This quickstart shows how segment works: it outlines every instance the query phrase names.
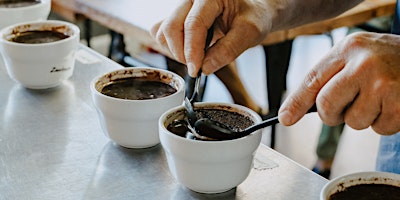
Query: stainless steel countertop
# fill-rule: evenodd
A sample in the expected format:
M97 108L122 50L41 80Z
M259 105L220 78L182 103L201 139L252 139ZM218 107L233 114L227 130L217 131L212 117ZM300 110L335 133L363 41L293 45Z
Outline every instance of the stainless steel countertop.
M263 145L258 150L255 161L255 166L246 180L236 188L224 193L209 195L193 192L180 185L170 174L164 153L161 145L146 149L126 149L112 143L102 133L94 106L91 99L89 84L93 78L108 71L122 67L115 63L86 47L81 46L79 51L75 70L73 76L59 87L47 90L31 90L23 88L9 78L3 63L0 58L0 199L128 199L243 199L310 200L319 198L319 192L327 180L317 175L277 152Z

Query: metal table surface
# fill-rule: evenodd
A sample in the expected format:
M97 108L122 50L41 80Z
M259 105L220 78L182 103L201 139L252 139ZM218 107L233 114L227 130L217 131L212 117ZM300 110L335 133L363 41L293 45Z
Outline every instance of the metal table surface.
M188 190L174 179L169 171L163 149L161 145L146 149L128 149L117 146L108 140L102 133L94 106L91 99L89 84L94 77L111 70L122 67L117 64L86 47L81 45L79 52L73 76L59 87L47 90L30 90L22 87L10 79L3 64L0 59L0 199L162 199L258 199L305 200L318 199L319 192L327 180L317 175L277 152L263 145L258 149L255 160L255 165L247 179L236 188L222 194L201 194Z

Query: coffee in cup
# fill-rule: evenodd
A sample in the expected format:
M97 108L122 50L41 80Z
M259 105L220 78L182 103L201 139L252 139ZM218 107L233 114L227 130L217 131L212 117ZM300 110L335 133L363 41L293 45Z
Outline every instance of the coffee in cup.
M27 31L16 34L12 38L8 39L13 42L28 44L37 44L54 42L65 39L69 37L70 36L62 32L59 32L55 30L34 30L32 31Z
M1 0L0 3L0 8L15 8L29 6L35 5L40 3L42 1L38 0Z
M184 98L185 86L184 80L178 75L169 71L155 68L145 67L129 67L107 73L100 76L94 79L91 84L92 97L98 114L103 131L110 139L121 146L129 148L145 148L154 146L160 143L158 132L158 119L165 111L171 108L182 104Z

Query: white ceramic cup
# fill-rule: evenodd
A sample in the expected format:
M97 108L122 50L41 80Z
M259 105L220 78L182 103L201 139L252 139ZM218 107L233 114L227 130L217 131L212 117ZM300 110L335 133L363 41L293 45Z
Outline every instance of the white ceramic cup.
M129 148L144 148L154 146L160 143L158 132L158 119L167 110L182 104L185 94L185 84L183 79L178 75L169 71L155 68L145 67L131 67L109 72L94 79L91 84L91 91L93 100L98 112L98 114L103 131L110 139L121 146ZM177 90L175 93L161 98L141 100L134 100L122 99L105 95L101 93L102 89L107 85L116 80L130 77L148 77L152 80L159 79L158 81L168 84Z
M17 7L1 7L0 5L0 29L1 29L14 24L30 21L42 20L46 20L47 19L51 9L51 0L39 0L41 1L37 4L27 6Z
M219 193L227 191L241 184L248 176L253 166L253 160L257 149L261 141L262 131L258 130L247 136L233 140L215 141L205 141L188 139L177 135L167 130L167 126L175 120L182 120L186 114L183 105L169 110L160 117L159 124L160 137L161 143L165 151L170 171L177 181L191 190L202 193ZM195 109L216 109L239 113L247 117L255 123L261 122L261 119L257 113L248 108L239 105L222 103L203 103L195 103Z
M80 31L77 26L69 22L53 20L46 20L44 21L26 22L19 24L9 26L1 30L0 35L0 51L3 57L7 71L11 78L23 85L24 87L34 89L44 89L54 87L59 85L65 80L69 78L73 73L75 61L75 53L79 46L79 39ZM10 40L18 33L35 30L54 30L68 35L68 37L59 41L44 43L32 44L15 42Z
M367 172L361 172L353 173L341 176L331 180L322 188L320 195L320 200L328 200L331 195L338 192L342 191L347 188L353 186L363 184L385 184L400 187L400 175L392 173L385 172L369 171Z

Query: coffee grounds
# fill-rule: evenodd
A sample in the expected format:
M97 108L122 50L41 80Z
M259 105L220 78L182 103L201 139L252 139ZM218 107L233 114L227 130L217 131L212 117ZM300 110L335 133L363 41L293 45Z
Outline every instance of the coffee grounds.
M254 122L248 117L235 112L231 112L223 110L213 109L202 109L200 110L196 110L196 114L198 119L203 118L208 118L223 124L233 130L237 131L241 131L254 124ZM203 140L196 137L192 134L188 128L187 120L176 120L167 126L167 130L177 135L188 139L197 140ZM208 140L211 141L218 141L216 140Z

